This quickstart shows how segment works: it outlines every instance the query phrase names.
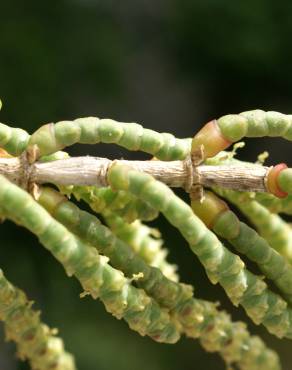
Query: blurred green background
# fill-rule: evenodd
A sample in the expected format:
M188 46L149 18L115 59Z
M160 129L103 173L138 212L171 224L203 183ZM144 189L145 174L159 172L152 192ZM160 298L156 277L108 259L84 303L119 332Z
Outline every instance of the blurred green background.
M44 123L84 116L108 117L122 121L134 121L159 131L168 131L179 137L192 136L206 121L224 114L257 108L292 113L292 107L292 1L164 0L119 1L105 0L73 0L29 1L12 0L0 3L0 96L4 104L0 117L1 122L33 131ZM64 271L47 251L39 245L35 237L9 222L1 226L1 242L0 254L1 266L10 280L23 289L42 311L42 317L51 327L58 327L68 349L75 354L79 370L181 370L225 369L218 355L205 353L197 341L184 339L175 345L157 344L130 331L124 322L116 320L106 313L101 303L88 298L79 299L81 288L75 279L66 277ZM214 287L209 283L203 270L181 237L161 218L153 224L161 228L166 244L170 251L169 259L178 264L182 280L195 285L197 296L211 300L220 300L223 307L232 312L232 318L246 321L251 332L260 334L272 348L278 350L285 370L290 370L291 354L288 341L274 339L261 327L254 326L241 309L234 309L226 298L220 287ZM280 139L249 140L247 147L240 151L240 158L255 161L258 154L267 149L271 153L269 164L285 161L292 166L287 144ZM70 153L77 155L91 154L113 158L142 158L143 156L112 146L99 145L94 147L74 146ZM0 367L7 370L28 369L27 364L18 362L13 353L15 345L5 343L2 334L0 349Z

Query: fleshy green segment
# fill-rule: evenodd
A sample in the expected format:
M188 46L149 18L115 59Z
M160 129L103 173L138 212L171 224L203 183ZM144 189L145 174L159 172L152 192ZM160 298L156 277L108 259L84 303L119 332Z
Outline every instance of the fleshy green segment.
M41 156L50 154L76 143L95 144L100 142L117 144L129 150L140 151L151 154L162 160L183 160L190 152L191 140L187 139L176 139L173 135L166 133L158 133L152 130L144 129L141 125L134 123L125 123L119 122L109 119L100 119L93 117L79 118L74 121L62 121L55 124L44 125L33 134L30 139L29 145L37 145L40 157Z
M151 154L162 160L184 160L190 153L192 139L178 139L168 133L158 133L152 130L144 129L141 125L134 123L127 123L117 122L110 119L100 119L93 117L79 118L74 121L62 121L55 124L48 124L41 127L30 137L28 133L21 129L17 128L11 128L5 124L0 124L0 146L13 155L20 155L26 148L28 144L31 146L37 144L39 151L39 156L47 155L56 152L61 149L76 143L95 144L100 142L117 144L130 150L141 151ZM276 112L265 112L261 110L255 110L233 115L228 115L221 117L218 121L218 126L224 137L232 142L238 141L244 137L259 137L268 136L275 137L279 136L292 141L292 116Z
M212 282L221 284L234 304L241 304L256 324L263 323L269 331L279 337L285 337L292 338L292 310L287 307L287 303L279 296L270 291L261 279L245 269L244 264L239 257L226 249L212 232L195 216L190 207L179 198L165 185L156 180L151 176L116 163L108 171L108 182L113 189L125 190L130 192L161 211L171 224L178 228L190 245L191 249L199 258Z
M292 142L292 116L272 111L267 112L260 110L253 110L237 114L231 114L221 117L217 122L220 129L224 137L228 140L235 142L242 139L244 137L262 137L266 136L275 137L281 137Z
M250 259L256 263L267 278L273 281L283 294L286 300L292 304L292 268L285 258L278 253L268 244L266 240L259 236L257 232L247 225L239 220L235 213L231 211L226 203L212 192L205 191L203 200L198 200L192 199L191 206L196 215L211 229L217 234L230 242L234 246L237 251L246 255Z
M90 294L94 298L100 298L108 311L118 318L124 318L132 329L137 331L142 335L148 335L157 341L171 343L176 342L180 336L176 327L170 320L169 314L161 308L154 300L147 296L143 290L135 288L122 272L111 267L107 262L107 257L100 256L95 248L88 246L72 234L61 224L52 218L47 211L34 201L30 195L1 176L0 181L0 202L8 218L22 225L38 236L40 241L56 258L64 267L68 275L75 275L80 282L86 294Z
M109 258L113 266L118 269L123 271L129 278L140 275L136 282L139 287L144 289L148 294L154 297L157 302L166 308L171 309L181 302L192 296L192 287L182 284L178 284L166 278L158 268L151 267L126 244L119 239L112 233L110 229L101 224L97 218L89 213L81 210L79 208L57 192L49 188L42 188L39 199L39 203L49 211L57 220L65 225L70 230L88 243L96 247L99 252Z
M122 270L128 275L137 275L142 272L144 276L135 282L142 287L160 303L172 309L171 313L173 318L188 336L194 338L200 338L203 347L208 351L213 352L218 351L227 363L236 363L241 370L276 370L280 369L279 359L274 352L266 348L263 342L257 337L251 337L243 323L232 323L229 316L224 312L218 311L215 304L193 298L191 289L183 284L175 283L163 277L157 269L148 266L141 258L134 254L129 247L118 239L92 215L78 209L78 207L66 200L54 190L49 188L42 188L39 201L47 209L61 222L86 241L97 247L99 251L110 257L111 263Z
M286 262L286 259L274 250L266 241L266 240L259 236L257 232L247 225L239 220L237 216L232 211L228 210L220 214L219 214L213 226L215 233L227 240L233 245L238 252L245 254L248 258L256 263L267 278L273 281L283 294L287 301L292 305L292 268L290 264Z
M30 136L27 132L19 128L12 128L4 124L0 123L0 147L4 149L10 154L14 156L18 156L26 149Z
M114 191L109 187L101 188L81 186L73 186L60 189L67 195L73 194L76 198L78 200L82 199L84 201L90 206L92 210L98 213L102 213L106 211L110 211L123 218L130 223L138 219L148 221L155 219L159 213L155 209L139 199L124 191Z
M217 310L215 305L210 302L193 298L186 300L182 305L177 305L175 310L172 310L173 314L181 324L186 335L192 338L199 338L204 349L210 352L219 352L227 364L236 363L237 367L242 370L258 370L279 369L280 367L278 356L272 351L267 349L261 339L257 337L251 337L246 329L246 325L240 322L232 323L229 316L224 312ZM143 229L147 226L140 223L138 220L130 225L125 223L121 218L112 215L105 218L118 237L134 248L142 257L147 262L153 262L152 255L149 257L149 248L153 243L157 241L143 233ZM169 266L165 260L161 260L159 268L163 271L167 270L165 274L168 277ZM154 253L155 258L158 255Z
M74 370L75 366L73 357L63 349L63 341L55 335L56 330L51 329L40 321L40 313L31 308L32 304L21 290L13 286L5 277L1 269L0 271L0 320L4 322L6 336L8 340L12 340L17 344L18 356L23 360L28 359L33 369L46 370Z
M180 322L183 326L185 334L191 338L199 338L204 349L209 352L219 352L227 364L236 364L237 368L241 370L280 370L281 366L277 354L273 351L267 348L262 340L256 336L250 336L244 323L240 322L233 323L227 313L216 308L216 304L207 301L196 299L190 299L175 310L174 316L179 318Z
M240 210L255 226L260 234L269 244L269 245L288 260L291 265L292 261L292 232L291 228L281 217L276 214L271 213L268 209L252 198L250 198L250 194L246 193L240 193L225 189L216 189L216 192L237 206Z
M283 213L285 214L292 215L292 195L288 195L286 198L282 199L276 197L271 194L265 193L256 193L255 196L255 200L257 201L268 209L273 213Z
M132 248L132 250L150 265L156 267L161 270L164 275L171 280L177 282L179 278L176 272L177 266L169 263L166 259L168 252L167 248L162 248L163 244L163 240L161 239L159 230L150 227L138 220L131 223L124 222L124 219L111 212L104 212L103 216L106 222L117 237L123 241Z
M225 138L233 142L240 140L244 137L261 137L266 136L277 137L281 137L287 140L292 140L292 116L276 112L266 112L257 108L256 110L249 111L238 114L229 114L220 118L217 122L222 133Z
M292 169L290 168L288 168L281 171L278 177L278 183L281 190L285 192L289 195L292 195Z

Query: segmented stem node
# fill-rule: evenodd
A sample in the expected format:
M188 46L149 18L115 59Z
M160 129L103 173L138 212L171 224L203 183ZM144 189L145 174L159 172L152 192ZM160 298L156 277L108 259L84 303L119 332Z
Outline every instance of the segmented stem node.
M279 198L286 198L288 194L287 192L283 191L279 183L279 177L282 171L287 169L288 167L284 162L273 167L269 170L267 174L266 181L267 190L272 194Z
M174 343L184 334L192 338L199 338L203 347L210 352L218 351L229 367L233 364L241 370L280 370L281 366L277 354L265 346L261 339L248 333L245 324L232 321L227 313L218 309L217 304L195 298L192 286L180 282L175 267L166 260L167 250L163 248L160 233L141 221L153 221L161 213L180 232L202 264L210 281L215 284L219 283L236 306L241 305L256 324L263 324L269 332L279 337L292 338L292 229L277 213L292 214L292 170L282 163L270 168L263 166L264 155L257 165L236 160L234 156L241 143L235 144L233 152L223 152L232 144L246 137L281 137L292 142L292 116L270 111L255 110L236 114L229 114L209 122L191 139L178 139L171 134L145 129L139 124L90 117L45 124L30 136L26 131L0 123L0 151L1 167L0 184L0 218L8 218L30 230L64 267L68 276L74 276L79 280L83 290L80 296L90 295L94 299L101 299L107 311L117 318L126 320L130 328L159 342ZM62 340L56 336L57 331L40 322L39 313L33 310L24 293L8 282L0 269L0 318L5 324L7 338L17 342L19 358L30 360L33 369L73 370L75 366L72 356L64 351ZM37 165L57 172L50 162L67 159L69 154L59 151L76 143L92 144L113 143L129 150L145 152L160 160L155 167L138 161L130 167L121 162L98 158L101 166L97 169L96 159L88 158L87 173L82 161L78 162L80 172L87 182L62 182L65 164L58 162L63 171L56 181L34 177ZM241 258L224 246L218 237L227 240L237 252L256 263L262 275L256 275L250 272ZM255 226L258 232L243 222L215 192L236 205ZM83 211L67 199L71 195L84 202L107 223L107 227L93 214ZM191 196L191 207L171 191L170 186L183 187ZM268 286L270 280L278 288L279 294L274 293ZM60 191L38 185L52 182ZM230 189L264 192L265 193L239 193ZM31 183L37 183L31 197ZM72 164L65 168L72 173ZM205 191L204 187L212 188L213 192ZM144 173L137 171L142 166Z

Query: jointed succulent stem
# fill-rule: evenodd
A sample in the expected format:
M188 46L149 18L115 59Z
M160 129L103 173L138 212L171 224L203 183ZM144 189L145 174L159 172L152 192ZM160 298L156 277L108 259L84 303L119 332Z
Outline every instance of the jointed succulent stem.
M292 215L292 195L288 195L286 198L282 199L276 197L271 194L263 193L257 193L259 194L254 194L254 197L256 201L257 201L268 209L273 213L277 213L275 214L281 213L289 215Z
M130 223L124 221L122 217L117 216L111 212L104 212L103 216L107 224L111 229L115 235L131 247L134 252L140 256L150 265L159 268L165 276L171 280L176 281L180 280L176 271L178 266L169 263L166 259L168 251L163 245L163 241L160 237L159 229L154 229L141 222L140 220Z
M157 302L166 308L171 309L187 299L192 295L192 290L190 286L176 283L166 278L159 269L148 265L143 259L134 253L132 249L113 234L110 229L100 223L96 217L87 212L79 210L79 208L57 192L49 188L40 188L39 203L44 207L60 222L86 242L96 247L98 251L109 258L113 266L122 271L130 278L141 273L141 277L137 279L136 283L139 287L144 289L147 293L154 297Z
M99 255L96 249L88 246L55 220L27 193L0 176L0 200L7 217L22 225L38 236L40 241L56 258L64 267L69 276L75 275L80 282L86 294L90 294L94 298L100 298L108 311L118 318L124 318L132 329L136 330L142 335L148 335L158 341L172 343L179 339L179 333L176 327L170 320L169 314L160 308L158 304L146 295L143 290L136 289L126 277L119 271L110 266L106 257Z
M51 329L40 321L40 312L34 311L31 307L33 302L29 301L24 293L19 289L13 286L5 277L0 269L0 320L4 322L6 337L9 340L13 340L17 344L18 356L22 359L28 359L31 365L32 369L41 370L75 370L74 358L68 353L64 351L62 340L55 336L56 330Z
M27 132L19 128L12 128L8 126L1 123L0 124L0 147L4 149L10 154L16 156L20 155L27 147L30 136Z
M130 223L138 219L148 221L155 219L158 214L157 210L151 207L146 203L126 192L122 191L117 191L115 192L109 187L102 188L74 186L64 191L67 194L73 194L77 200L81 199L89 205L94 212L101 213L106 211L110 211L123 218Z
M227 313L218 311L215 305L209 302L195 299L192 294L192 289L184 284L176 283L166 278L156 269L149 266L124 243L118 239L92 215L84 211L79 210L78 207L50 188L42 188L40 194L39 201L53 216L81 238L95 247L102 253L108 256L112 264L129 276L143 274L143 276L135 282L159 303L170 310L170 314L187 336L194 338L201 338L201 343L205 349L212 352L219 351L224 360L228 363L236 363L241 370L279 369L279 363L277 357L272 351L266 349L262 341L256 337L250 337L244 325L240 322L232 323Z
M145 129L140 125L90 117L44 125L31 135L23 130L0 123L0 216L8 218L30 230L64 267L69 276L76 275L85 293L102 300L107 310L118 318L124 318L131 328L160 342L175 343L183 333L192 338L199 338L206 351L218 351L227 364L235 364L240 370L280 370L279 358L257 337L251 336L242 322L233 323L225 312L218 310L215 304L194 298L192 287L179 282L173 269L164 258L161 241L153 238L151 229L140 221L154 220L160 211L171 224L179 230L203 265L210 280L214 283L220 283L233 303L242 305L255 324L262 323L269 331L279 337L292 338L292 310L287 303L292 304L292 234L290 226L276 213L292 214L292 169L282 163L270 168L261 165L242 162L233 158L234 152L223 152L227 147L245 137L281 137L292 142L292 115L256 110L234 115L227 115L208 123L191 139L177 139L171 134ZM18 343L19 355L30 360L34 369L74 370L73 358L63 350L62 343L46 325L40 323L38 313L34 313L24 294L8 282L0 269L0 318L5 322L7 335ZM72 158L59 150L76 143L94 144L101 143L113 143L134 151L138 150L155 156L156 161L111 161L105 158L80 157ZM279 289L284 298L272 292L262 278L249 272L240 258L221 243L214 232L231 243L236 250L258 264L265 278L272 280ZM84 201L105 220L109 227L104 226L95 216L80 209L59 192L50 188L38 188L43 183L53 183L63 193ZM257 228L260 235L236 216L214 193L202 192L202 187L210 187L239 208ZM191 193L192 209L171 191L169 187L180 187ZM27 193L31 191L35 199Z
M209 158L214 156L225 149L233 143L243 139L245 137L251 138L268 136L273 137L281 137L292 142L292 116L272 111L268 112L260 110L253 110L237 114L229 114L208 123L194 136L192 143L192 151L195 151L199 146L203 145L205 148L205 158Z
M287 303L279 296L270 291L265 283L258 277L247 270L240 258L229 251L224 247L212 232L208 230L201 220L196 217L190 208L167 187L150 176L121 165L115 164L109 169L108 180L113 189L129 191L163 213L170 223L177 228L188 242L192 250L199 258L212 282L221 284L234 304L241 304L254 322L258 324L263 323L269 331L279 337L285 337L292 338L292 310L287 307Z
M256 263L267 278L273 280L275 284L281 291L288 302L292 305L292 266L287 262L285 258L278 253L270 246L266 240L259 236L257 232L247 225L239 220L235 213L230 210L227 204L220 199L214 194L210 192L205 192L204 198L201 202L198 200L192 200L192 207L196 214L218 235L223 238L228 240L235 248L239 252L245 254L248 258Z
M273 248L280 254L284 256L292 264L292 231L290 225L285 222L279 215L272 213L265 207L255 200L248 194L235 192L224 189L216 189L216 191L225 198L237 206L240 210L256 227L261 235L269 244Z
M29 146L37 145L39 156L50 154L76 143L92 144L101 143L111 143L119 145L127 149L148 153L162 160L182 160L187 156L190 150L190 140L178 139L172 135L167 133L158 133L152 130L144 129L141 125L134 123L125 123L119 122L109 119L101 119L93 117L87 117L69 121L62 121L55 124L48 124L43 126L32 135L29 142Z

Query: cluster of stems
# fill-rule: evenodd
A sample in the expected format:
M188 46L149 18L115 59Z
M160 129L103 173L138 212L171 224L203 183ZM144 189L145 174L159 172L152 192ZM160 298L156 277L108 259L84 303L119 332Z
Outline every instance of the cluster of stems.
M135 123L124 123L92 117L46 124L30 135L23 130L0 123L0 214L31 231L64 267L67 274L78 279L85 295L101 299L107 311L119 319L124 319L130 328L159 342L174 343L183 335L199 340L208 352L218 352L228 366L234 365L240 370L281 370L278 354L266 347L260 338L249 334L244 323L232 321L227 313L219 310L216 304L194 297L192 286L180 282L175 266L166 260L167 250L163 245L159 231L148 226L145 222L154 220L161 213L183 236L204 267L211 282L222 286L233 304L242 306L254 323L264 325L269 332L280 338L292 338L292 229L278 214L292 214L292 170L282 163L270 168L235 160L233 152L223 152L229 146L245 137L281 137L292 142L292 116L279 113L256 110L225 116L209 122L191 139L179 139L168 133L158 133ZM33 369L50 370L70 370L75 368L73 357L64 351L62 341L45 325L40 322L38 312L34 312L24 293L9 283L1 271L0 278L0 319L4 321L7 337L17 342L19 357L29 360ZM69 155L61 150L76 143L92 144L113 143L128 149L147 153L161 161L144 166L124 161L100 161L98 170L94 167L97 162L76 162L80 172L75 183L53 181L53 175L44 171L44 163L49 169L55 161L70 161ZM240 254L257 264L261 277L249 271L241 257L222 244L218 237L227 241ZM239 217L215 193L237 206L258 231L240 221ZM190 206L173 193L169 186L183 186L190 194ZM87 203L93 213L83 211L67 199L72 196ZM71 178L69 164L64 170L65 178ZM54 183L59 189L48 186L39 186L44 183ZM269 285L270 280L278 288L277 294ZM89 167L83 172L81 163L88 163ZM36 184L36 167L41 181ZM214 192L203 190L202 186L211 187ZM92 213L100 214L101 221ZM86 178L80 181L83 173Z
M74 370L75 366L73 356L64 351L63 343L61 339L56 337L57 329L51 329L40 321L40 312L34 311L31 307L33 302L29 301L23 291L12 285L6 278L0 269L0 320L4 322L5 328L6 339L15 341L18 346L18 355L20 359L28 359L32 369L44 370L48 369L57 370Z

